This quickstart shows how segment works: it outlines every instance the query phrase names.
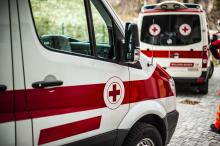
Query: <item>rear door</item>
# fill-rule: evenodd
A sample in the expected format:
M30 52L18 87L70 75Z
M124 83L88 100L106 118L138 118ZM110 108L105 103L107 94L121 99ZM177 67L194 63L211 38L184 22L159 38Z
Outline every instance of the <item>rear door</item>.
M88 0L72 0L68 1L64 0L43 0L23 0L19 2L19 12L21 27L22 45L24 61L25 79L28 109L32 118L33 127L34 145L61 145L70 143L101 134L107 134L112 146L116 135L116 130L120 122L127 112L129 107L128 103L123 105L121 104L128 96L124 91L128 88L128 84L124 84L129 78L128 67L117 64L117 48L115 46L114 22L99 0L90 1ZM99 138L100 141L105 140Z
M15 126L14 105L14 96L13 92L14 88L13 87L12 58L12 54L10 29L9 8L9 4L8 0L1 0L0 3L0 33L1 31L0 40L0 146L10 146L15 145Z
M153 14L148 16L144 16L142 25L141 34L142 48L144 48L144 53L148 56L153 56L155 61L159 63L163 67L174 77L200 77L202 69L203 45L201 30L202 29L201 24L200 15L194 14L174 14L166 13L168 14L155 15Z
M173 26L177 27L177 29L171 29L170 28L171 32L175 32L177 34L176 39L176 45L171 45L170 48L170 61L169 66L167 70L173 77L196 78L200 77L202 73L203 69L202 68L203 64L202 63L204 55L203 52L203 47L204 45L202 33L202 29L204 29L202 26L200 14L181 14L177 15L171 15L171 20L170 25Z

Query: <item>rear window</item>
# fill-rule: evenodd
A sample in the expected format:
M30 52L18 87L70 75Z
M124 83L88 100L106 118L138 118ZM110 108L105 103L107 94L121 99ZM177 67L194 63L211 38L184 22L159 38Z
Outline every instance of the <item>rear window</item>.
M201 33L200 20L198 15L156 15L152 16L145 16L143 19L141 31L141 41L150 44L154 45L173 46L189 45L192 44L197 43L201 41Z

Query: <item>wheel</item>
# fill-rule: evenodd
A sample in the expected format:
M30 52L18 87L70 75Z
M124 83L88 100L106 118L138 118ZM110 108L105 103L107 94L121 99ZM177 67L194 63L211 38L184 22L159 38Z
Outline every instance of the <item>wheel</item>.
M212 61L211 62L211 66L208 78L210 79L212 77L214 70L214 65Z
M209 80L206 80L208 81L202 84L199 84L198 87L199 93L203 94L207 94L208 92L209 84Z
M163 146L163 144L161 136L158 130L153 125L142 123L137 123L135 127L131 129L131 130L125 140L123 146Z

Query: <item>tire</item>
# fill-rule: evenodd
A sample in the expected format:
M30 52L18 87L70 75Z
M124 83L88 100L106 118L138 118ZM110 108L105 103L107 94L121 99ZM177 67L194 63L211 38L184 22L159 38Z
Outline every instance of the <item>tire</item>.
M211 62L210 70L208 78L210 79L212 77L214 70L214 65L212 61Z
M150 146L153 144L153 146L163 146L163 144L161 136L158 130L153 125L142 123L137 123L135 127L131 129L131 130L125 139L123 146L138 146L138 144L141 145L140 143L142 142L144 144L141 146L145 146L144 143L145 145L148 141L148 145L151 144Z
M208 94L209 82L209 80L206 80L208 81L202 84L199 84L198 87L199 93L202 94Z

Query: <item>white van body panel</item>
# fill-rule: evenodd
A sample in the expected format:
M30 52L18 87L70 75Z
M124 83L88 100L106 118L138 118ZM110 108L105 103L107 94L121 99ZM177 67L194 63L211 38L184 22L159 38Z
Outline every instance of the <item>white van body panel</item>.
M0 11L0 33L1 31L0 40L0 83L1 85L5 85L7 87L7 91L14 91L13 78L12 55L11 42L10 25L9 8L9 4L7 0L1 0L0 3L1 8ZM1 105L0 110L1 115L0 116L0 146L6 146L15 145L15 129L14 112L13 114L14 106L14 101L13 92L9 92L8 94L0 93L0 103L2 103L5 105ZM12 119L11 120L10 122L4 122L8 120L8 119ZM13 102L10 105L9 102Z
M156 100L154 101L146 101L138 103L132 104L130 110L121 123L119 127L119 129L130 129L138 120L147 115L151 115L151 114L159 116L162 120L165 117L167 112L166 111L164 107L160 104L161 100L160 101L156 101Z
M13 122L1 123L0 126L0 131L3 131L1 132L0 133L0 139L1 141L0 146L14 146L15 144L15 125L14 120Z
M33 137L32 128L32 124L30 119L26 120L24 120L16 121L16 145L19 146L29 146L33 145Z

